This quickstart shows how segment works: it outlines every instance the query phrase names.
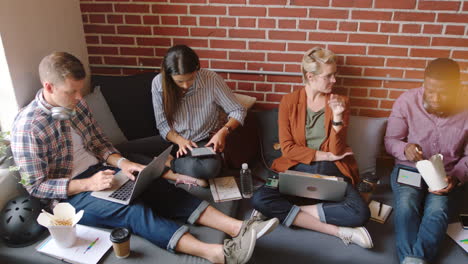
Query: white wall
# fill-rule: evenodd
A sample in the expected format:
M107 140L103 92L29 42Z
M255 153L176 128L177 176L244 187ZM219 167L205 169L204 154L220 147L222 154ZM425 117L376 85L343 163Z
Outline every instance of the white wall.
M0 123L2 130L7 131L11 129L12 122L18 110L29 103L41 87L37 71L40 60L46 55L54 51L66 51L78 57L87 69L89 64L79 4L79 0L0 0L0 39L3 45L4 53L0 51ZM9 72L11 79L4 75Z

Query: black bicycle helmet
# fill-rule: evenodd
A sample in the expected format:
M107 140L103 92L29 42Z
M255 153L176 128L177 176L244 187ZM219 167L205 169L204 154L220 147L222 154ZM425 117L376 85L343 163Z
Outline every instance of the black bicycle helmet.
M39 200L28 195L23 195L13 198L8 202L0 213L0 237L4 240L6 245L10 247L24 247L35 243L41 235L45 229L45 228L37 223L37 218L41 211L42 207Z

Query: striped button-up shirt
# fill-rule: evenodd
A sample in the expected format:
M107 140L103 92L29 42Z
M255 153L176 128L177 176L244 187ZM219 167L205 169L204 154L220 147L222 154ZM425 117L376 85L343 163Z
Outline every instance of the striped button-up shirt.
M200 69L197 73L194 83L188 90L182 99L180 105L175 114L174 130L181 136L192 141L197 142L208 138L210 134L218 125L217 118L221 110L220 107L227 113L229 118L233 118L243 124L246 112L242 105L238 103L233 93L220 76L215 73L205 69ZM158 74L154 79L152 83L152 91L153 103L157 127L161 136L166 139L168 134L171 129L164 114L163 105L163 100L162 75Z
M73 148L71 130L72 126L82 138L85 148L102 162L106 160L111 154L118 152L107 139L91 114L84 100L80 101L76 107L76 114L71 119L62 121L53 119L49 112L52 106L45 101L41 89L33 101L19 112L14 122L11 137L11 146L14 159L20 170L21 174L27 176L25 187L31 195L40 198L52 199L54 205L61 199L67 199L68 184L71 179L73 166Z
M404 149L408 143L420 144L425 160L436 154L442 154L446 173L457 178L462 182L468 182L468 115L467 111L446 117L440 117L430 114L424 109L423 102L423 97L424 87L410 90L404 93L396 100L391 114L389 118L385 138L385 144L387 152L393 155L396 159L396 163L414 167L416 165L412 162L408 161L404 153Z

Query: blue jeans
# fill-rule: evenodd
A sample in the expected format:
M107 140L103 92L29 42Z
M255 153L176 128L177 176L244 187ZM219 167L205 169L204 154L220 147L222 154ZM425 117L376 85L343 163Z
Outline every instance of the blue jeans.
M391 176L391 185L394 195L394 207L395 213L394 220L396 236L396 243L397 251L400 262L406 257L412 257L422 259L426 261L432 261L437 254L439 246L444 238L448 223L452 191L449 196L445 195L436 195L428 192L428 188L424 181L421 181L421 189L397 183L397 174L400 167L414 169L414 168L402 165L396 165L393 170Z
M271 218L276 217L286 226L290 226L293 222L300 210L299 205L316 204L321 222L327 223L339 226L347 226L351 227L362 226L367 222L370 216L369 208L363 200L358 192L352 185L348 183L344 200L339 202L323 202L321 203L317 200L286 195L281 194L277 189L273 189L263 186L255 192L251 200L254 208L267 217ZM333 162L321 161L323 162L315 162L310 165L303 164L299 164L291 168L293 170L311 173L316 173L324 175L331 175L347 179L338 169Z
M192 224L196 222L201 214L207 208L208 203L197 198L191 195L185 191L170 184L165 179L159 178L147 187L146 191L142 194L129 205L124 205L108 201L91 196L91 192L84 192L71 196L63 202L68 202L75 207L77 211L84 210L84 215L79 223L85 225L110 228L121 227L125 227L135 234L143 237L159 247L165 248L173 253L179 240L188 231L188 227L177 223L174 220L185 222ZM97 166L92 166L76 178L87 178L99 171L107 169L116 169L111 167Z

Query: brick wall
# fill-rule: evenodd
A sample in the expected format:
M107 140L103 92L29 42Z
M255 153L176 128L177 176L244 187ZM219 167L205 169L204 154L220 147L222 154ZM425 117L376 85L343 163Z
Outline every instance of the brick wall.
M351 97L353 114L369 116L388 116L394 100L407 89L417 87L420 83L400 81L369 80L361 77L390 77L412 79L421 79L425 67L429 61L437 57L451 57L458 61L464 72L463 79L468 81L468 1L380 0L80 0L90 63L100 65L158 66L168 47L177 44L186 44L194 48L201 58L202 66L214 69L227 69L299 73L302 55L305 50L317 45L330 49L339 55L339 75L354 76L337 79L336 90ZM301 78L297 76L255 75L232 73L222 73L233 90L256 97L260 108L275 108L283 95L301 87ZM140 71L132 69L113 69L93 67L92 72L96 74L132 74Z

